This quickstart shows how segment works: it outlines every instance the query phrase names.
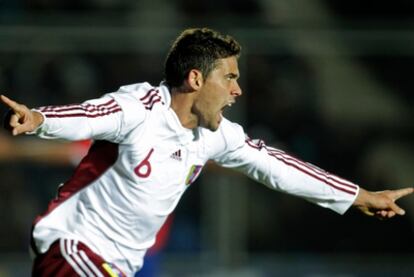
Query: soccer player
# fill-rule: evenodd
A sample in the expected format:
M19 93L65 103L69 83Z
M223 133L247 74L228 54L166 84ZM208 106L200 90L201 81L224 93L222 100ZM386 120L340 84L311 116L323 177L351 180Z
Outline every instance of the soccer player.
M32 232L32 249L35 254L32 275L39 276L130 276L142 267L143 256L148 248L154 244L156 234L168 216L175 208L185 190L196 179L206 162L211 160L221 166L239 171L273 189L298 196L343 215L353 205L368 215L389 218L406 213L394 201L413 192L413 188L376 192L367 191L357 185L289 155L281 150L270 147L260 140L253 140L246 136L241 126L223 117L223 110L234 104L242 92L238 82L239 74L238 63L241 47L232 37L223 35L211 29L185 29L172 45L165 62L165 81L156 87L144 82L120 87L118 91L80 104L61 106L47 106L31 109L4 96L0 100L10 108L8 124L13 135L34 134L42 138L58 138L72 140L94 139L94 143L69 180L59 187L57 197L51 201L46 212L35 219Z

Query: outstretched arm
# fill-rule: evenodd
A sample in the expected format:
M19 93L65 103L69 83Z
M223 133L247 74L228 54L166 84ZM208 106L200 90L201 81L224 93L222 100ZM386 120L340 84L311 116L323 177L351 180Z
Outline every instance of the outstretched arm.
M374 216L385 219L386 218L391 218L398 214L399 215L404 215L405 211L396 204L395 201L402 197L403 197L414 192L414 188L407 188L396 190L390 190L375 192L371 192L360 188L359 193L353 204L353 206L360 210L365 214L369 216Z
M145 106L146 97L152 95L151 92L159 93L147 84L135 84L122 87L116 92L105 94L98 98L87 100L81 103L68 104L64 105L53 105L38 107L31 109L4 96L0 96L0 100L11 109L6 120L6 128L11 130L13 135L18 135L24 133L34 134L40 138L49 139L62 139L71 141L88 140L105 140L116 143L123 141L130 131L143 122L147 115L148 109L152 107Z
M18 103L14 101L3 95L0 95L0 98L3 103L10 108L10 117L5 120L9 121L4 123L9 125L7 126L11 131L14 136L24 133L31 132L35 130L39 126L44 122L43 115L38 112L31 110L26 106Z
M370 192L351 182L323 170L311 164L302 161L278 149L268 146L262 140L252 140L247 137L243 142L241 139L243 132L242 128L223 119L220 130L223 134L226 144L218 142L216 144L222 147L212 159L222 167L233 168L241 172L273 189L277 190L306 199L323 207L329 208L341 214L345 213L352 205L368 215L384 218L389 218L406 213L394 201L413 192L414 188L408 188L397 190L390 190L379 192ZM223 145L240 145L229 152Z
M105 95L99 98L88 100L80 104L76 104L53 106L46 106L30 109L24 105L16 102L2 95L0 100L10 108L5 121L5 127L11 131L13 135L26 134L35 134L39 137L47 139L62 139L71 141L84 140L89 139L114 141L118 139L123 125L123 115L122 110L114 98L109 95Z

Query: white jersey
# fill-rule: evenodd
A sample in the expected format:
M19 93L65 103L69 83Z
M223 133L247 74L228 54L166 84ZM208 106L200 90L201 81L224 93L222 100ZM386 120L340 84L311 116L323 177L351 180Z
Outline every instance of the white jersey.
M44 253L57 238L71 238L81 240L107 261L115 264L130 276L141 267L145 251L154 243L157 232L177 204L183 193L196 178L208 160L213 160L219 165L237 170L273 189L298 196L342 214L350 207L358 193L358 186L293 157L280 150L265 145L263 141L248 139L239 125L223 119L217 131L213 132L205 128L187 129L182 126L176 114L170 107L170 92L166 86L154 87L147 83L141 83L121 87L117 92L77 105L43 107L38 109L44 116L44 122L36 131L37 135L44 138L61 138L71 140L91 139L96 140L86 157L82 160L71 179L59 187L58 196L50 204L47 212L36 219L33 232L34 244L39 253Z

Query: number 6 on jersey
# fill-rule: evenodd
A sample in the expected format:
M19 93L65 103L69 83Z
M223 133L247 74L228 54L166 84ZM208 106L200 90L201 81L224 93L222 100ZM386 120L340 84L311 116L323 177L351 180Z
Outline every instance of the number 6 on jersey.
M143 178L147 178L151 173L152 168L151 167L151 163L150 165L149 159L152 154L154 150L152 147L151 149L147 155L142 162L137 165L134 169L135 174L139 177Z

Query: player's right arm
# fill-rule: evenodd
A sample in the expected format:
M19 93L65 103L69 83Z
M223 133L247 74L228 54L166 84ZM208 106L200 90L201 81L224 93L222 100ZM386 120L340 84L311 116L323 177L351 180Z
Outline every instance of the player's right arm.
M115 93L107 94L99 98L86 101L80 104L75 104L59 106L47 106L31 109L4 96L1 96L1 101L9 107L11 115L8 124L13 135L26 134L35 134L40 137L50 139L63 139L72 141L89 139L100 140L106 140L114 142L120 142L126 133L132 128L143 120L144 116L143 108L140 108L135 97L130 93Z

